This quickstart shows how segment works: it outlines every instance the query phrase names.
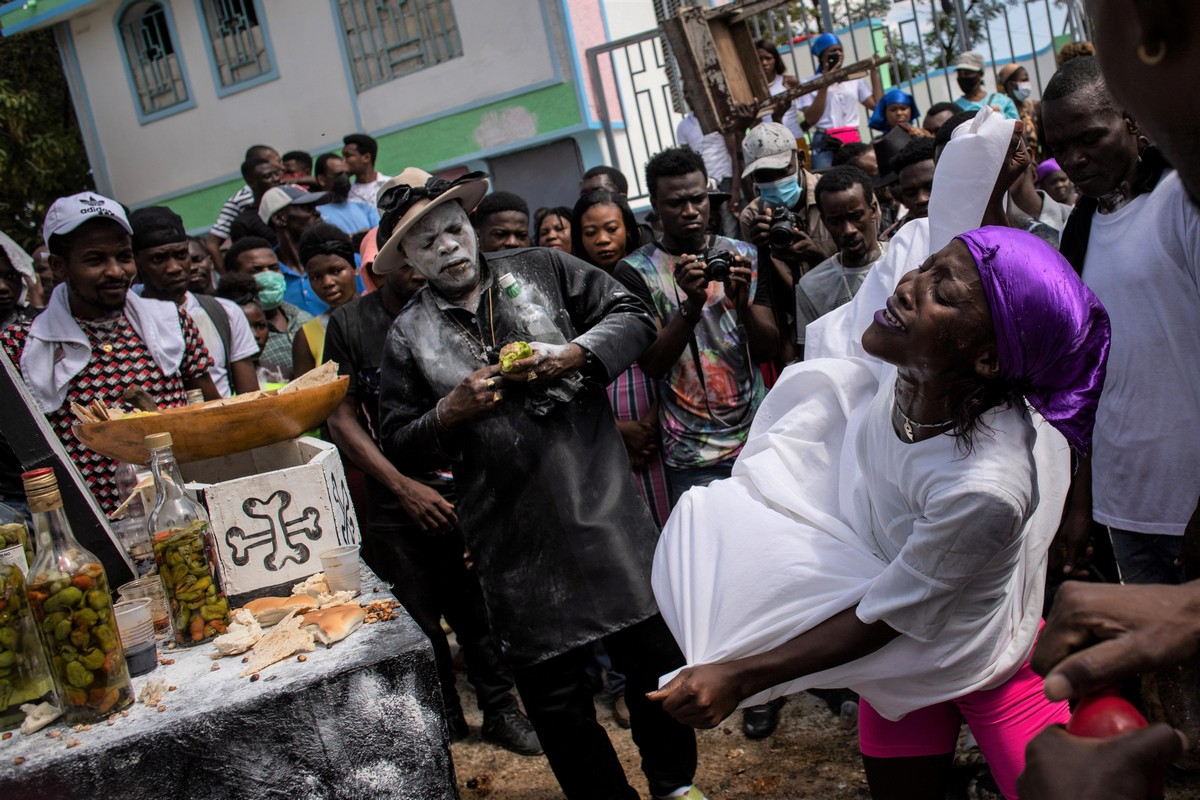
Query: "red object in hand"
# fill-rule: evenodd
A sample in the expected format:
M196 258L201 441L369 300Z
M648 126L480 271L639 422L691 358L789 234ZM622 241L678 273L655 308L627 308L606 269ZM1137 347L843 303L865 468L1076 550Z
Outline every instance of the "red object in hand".
M1067 731L1074 735L1087 738L1107 738L1127 733L1147 726L1148 722L1138 710L1114 691L1109 691L1085 698L1077 705L1066 727ZM1162 798L1164 794L1164 774L1150 776L1148 798Z
M1135 707L1114 692L1108 692L1083 699L1076 707L1066 727L1069 733L1088 738L1107 738L1145 727L1149 723Z

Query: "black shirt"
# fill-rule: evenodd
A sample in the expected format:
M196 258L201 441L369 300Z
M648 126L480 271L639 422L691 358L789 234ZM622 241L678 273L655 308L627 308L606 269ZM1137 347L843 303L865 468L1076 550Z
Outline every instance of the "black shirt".
M359 421L375 441L379 444L379 395L381 367L385 342L394 318L385 307L379 290L332 311L327 325L323 359L339 363L339 374L349 376L348 393L356 402ZM369 474L365 474L372 525L403 525L412 522L394 493ZM411 476L447 495L453 491L453 483L435 471Z

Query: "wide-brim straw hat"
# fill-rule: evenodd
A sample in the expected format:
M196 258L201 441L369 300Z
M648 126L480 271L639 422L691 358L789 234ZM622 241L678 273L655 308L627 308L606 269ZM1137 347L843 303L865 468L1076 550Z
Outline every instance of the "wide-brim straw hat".
M387 239L380 247L372 268L376 274L383 275L400 268L405 262L400 250L400 243L411 227L433 208L450 201L458 201L467 213L471 213L489 191L490 181L481 173L470 173L450 182L442 180L419 168L409 167L383 185L377 195L381 220L380 233L384 230L383 224L389 215L401 214ZM399 190L398 195L391 190Z

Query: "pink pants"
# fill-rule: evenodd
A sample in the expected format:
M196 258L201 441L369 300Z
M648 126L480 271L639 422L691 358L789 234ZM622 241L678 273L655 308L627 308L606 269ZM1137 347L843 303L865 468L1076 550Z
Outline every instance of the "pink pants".
M1025 746L1043 729L1052 724L1065 724L1071 716L1067 702L1050 703L1043 694L1041 677L1033 673L1027 662L1007 682L993 689L977 691L958 698L913 711L897 722L884 719L864 699L860 701L859 720L860 747L863 755L878 758L895 758L939 755L954 752L961 723L965 720L979 745L1000 790L1008 800L1016 799L1015 782L1024 768Z

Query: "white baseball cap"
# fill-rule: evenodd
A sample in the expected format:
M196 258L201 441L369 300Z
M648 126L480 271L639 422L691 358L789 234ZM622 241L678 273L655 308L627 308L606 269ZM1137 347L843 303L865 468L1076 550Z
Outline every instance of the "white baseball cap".
M86 192L58 199L48 209L43 226L43 239L48 247L51 236L67 234L86 222L103 217L119 223L131 236L133 231L124 209L118 202L96 193Z
M743 178L749 177L757 169L782 169L790 165L797 150L796 136L785 126L774 122L764 122L753 128L743 141L743 150L744 160L747 165L742 174Z

